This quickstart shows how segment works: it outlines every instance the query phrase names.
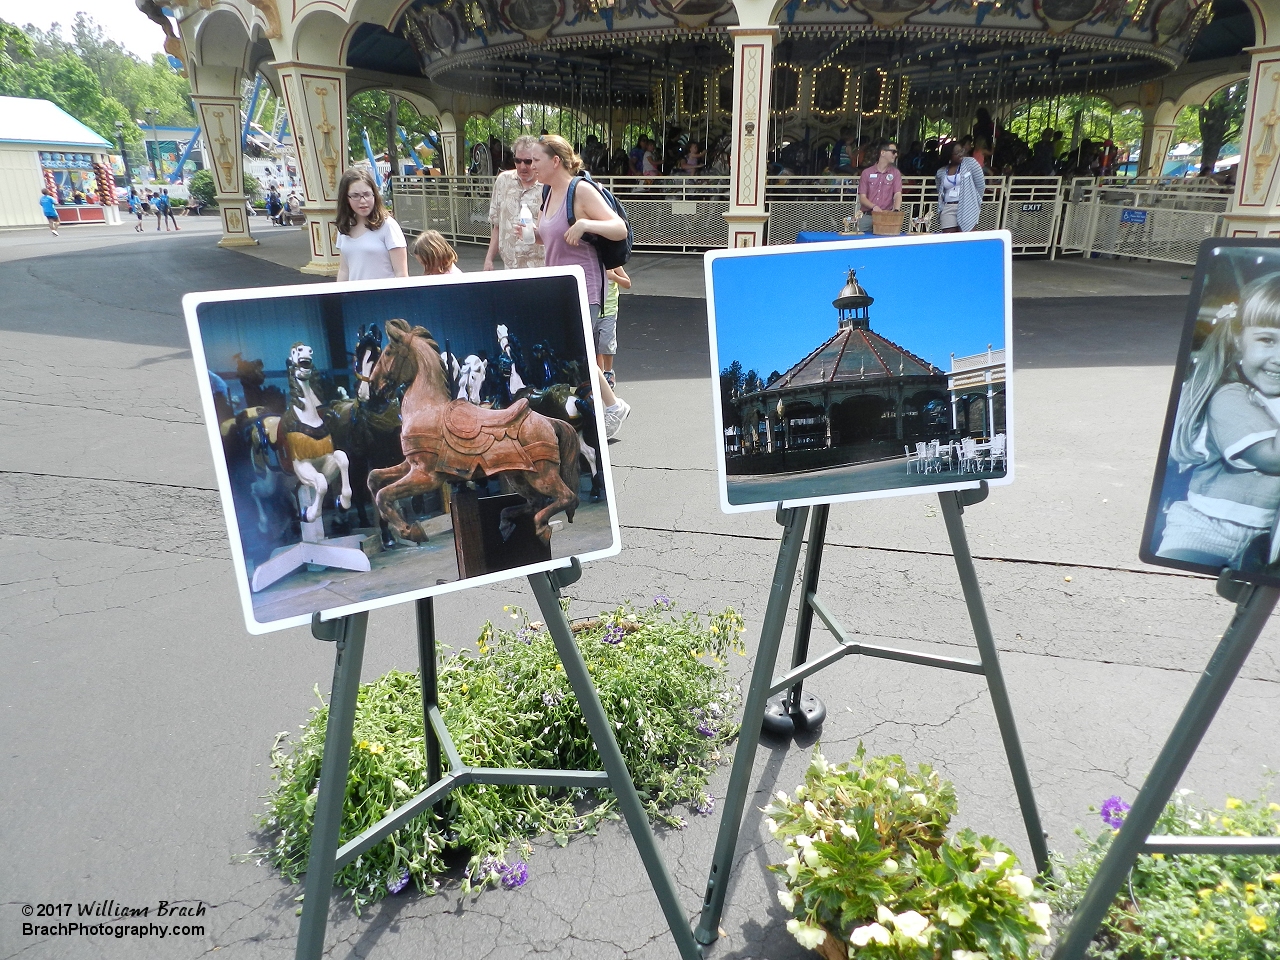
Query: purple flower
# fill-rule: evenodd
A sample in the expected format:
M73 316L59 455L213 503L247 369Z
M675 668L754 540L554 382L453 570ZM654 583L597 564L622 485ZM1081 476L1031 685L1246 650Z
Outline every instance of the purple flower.
M707 738L713 738L717 735L717 731L714 725L706 720L702 720L696 729L698 733Z
M626 633L620 625L614 624L607 629L602 638L602 641L607 644L614 645L621 643Z
M674 607L674 603L670 598L662 594L660 594L654 597L653 602L655 607L659 607L665 609L670 609Z
M521 860L512 865L503 864L499 871L502 885L507 889L515 889L521 887L527 882L528 876L527 864Z
M700 800L696 801L692 804L692 810L696 813L702 815L709 815L714 812L715 804L715 799L708 795L704 802Z
M398 894L408 885L410 877L410 872L407 866L399 877L390 876L386 882L387 888L390 894Z
M1109 826L1118 830L1124 823L1125 814L1132 808L1118 796L1110 796L1102 805L1100 812L1101 819Z

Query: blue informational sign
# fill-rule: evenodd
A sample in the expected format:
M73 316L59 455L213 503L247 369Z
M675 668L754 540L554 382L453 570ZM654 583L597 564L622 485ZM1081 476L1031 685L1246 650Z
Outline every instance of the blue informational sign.
M1121 218L1120 222L1123 224L1146 224L1149 211L1136 209L1125 209L1121 211Z

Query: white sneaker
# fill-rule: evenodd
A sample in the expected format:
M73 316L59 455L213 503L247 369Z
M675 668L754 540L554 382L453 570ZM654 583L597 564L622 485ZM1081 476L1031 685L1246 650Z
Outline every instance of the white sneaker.
M617 402L613 405L605 408L606 440L616 439L623 423L627 418L630 412L630 407L622 398L617 398Z

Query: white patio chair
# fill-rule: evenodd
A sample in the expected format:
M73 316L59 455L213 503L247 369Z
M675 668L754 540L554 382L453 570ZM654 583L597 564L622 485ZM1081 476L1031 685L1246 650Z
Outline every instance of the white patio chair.
M909 474L916 470L920 462L918 455L912 452L909 446L904 445L904 451L906 459L907 473Z
M989 457L989 461L991 469L995 469L997 461L1000 461L1006 470L1008 466L1007 451L1007 435L1002 433L995 435L992 439Z
M919 472L928 473L932 468L928 446L925 442L916 442L917 469Z
M976 442L973 438L966 437L961 440L960 465L961 473L980 470L980 462L977 449Z

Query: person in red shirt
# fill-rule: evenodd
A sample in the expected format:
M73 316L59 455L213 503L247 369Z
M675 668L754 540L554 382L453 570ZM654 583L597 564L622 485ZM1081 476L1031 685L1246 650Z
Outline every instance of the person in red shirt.
M873 222L872 213L891 210L901 211L902 176L896 165L898 146L894 141L886 141L880 145L877 162L863 170L859 177L858 200L861 213L860 228L863 232L870 232Z

